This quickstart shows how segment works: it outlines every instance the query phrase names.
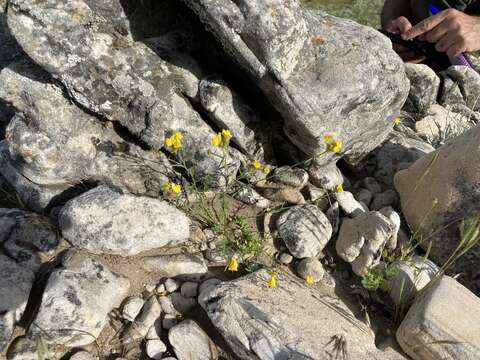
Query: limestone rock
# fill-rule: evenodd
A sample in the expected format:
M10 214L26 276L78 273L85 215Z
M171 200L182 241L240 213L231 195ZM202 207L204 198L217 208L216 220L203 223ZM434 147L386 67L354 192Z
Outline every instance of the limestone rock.
M201 81L199 85L199 92L201 104L215 123L221 129L227 129L231 130L234 136L232 141L238 145L242 150L260 160L264 160L264 150L261 141L265 141L265 135L262 135L260 128L260 120L254 112L236 92L231 89L225 81L213 78L206 78ZM260 138L258 142L255 138Z
M53 253L59 242L56 228L53 222L49 218L33 213L17 209L4 209L0 208L0 242L3 246L5 253L17 262L21 266L29 269L35 273L43 262L53 256Z
M452 254L460 243L459 221L477 215L480 211L480 176L477 165L480 160L480 148L478 140L480 136L480 126L477 125L466 133L448 142L436 151L424 156L418 160L409 168L398 173L395 178L395 186L400 196L403 215L414 232L421 238L428 239L420 244L424 249L429 249L429 257L441 266ZM462 274L460 280L476 292L480 294L480 284L478 280L476 263L480 260L480 246L477 245L463 257L454 263L451 270Z
M464 66L460 66L451 66L446 70L446 74L459 86L461 94L463 95L466 105L473 110L477 111L480 110L480 104L479 100L480 96L480 75L474 70L468 67Z
M347 191L335 192L335 197L342 211L347 215L351 217L355 217L365 212L365 210L361 203L356 200L351 192Z
M291 208L282 214L277 221L277 228L280 236L284 241L291 254L297 258L314 257L320 253L330 239L332 234L332 226L327 218L320 209L314 205L300 205Z
M161 314L162 308L159 303L155 296L150 296L146 301L135 321L128 326L123 335L124 343L133 342L140 339L144 338L147 334L152 326L154 326L156 321L158 320Z
M382 182L390 187L393 185L394 175L406 164L411 164L424 155L434 151L434 148L428 143L418 138L411 137L397 131L393 131L390 135L388 140L376 151L376 160L375 177Z
M0 81L3 85L0 91L0 98L10 103L18 113L14 116L6 130L6 136L13 165L24 176L37 184L54 186L67 185L72 186L86 180L107 183L125 188L134 193L158 195L162 184L172 177L173 171L165 156L159 152L145 151L138 146L122 139L108 123L104 125L94 117L81 110L65 97L62 91L39 67L27 60L23 59L2 70L0 74Z
M95 357L88 352L84 351L80 351L76 353L68 360L95 360Z
M404 106L405 110L415 113L422 113L428 109L432 105L436 103L436 101L440 86L440 79L434 71L429 66L422 64L405 63L405 72L410 81L410 92Z
M20 320L26 307L32 285L36 274L31 270L24 267L8 257L4 255L0 254L0 285L0 352L2 352L8 344L13 333L15 324Z
M55 186L41 186L29 180L16 169L12 164L12 160L8 149L8 145L5 140L0 141L0 176L10 185L11 185L22 202L29 209L39 213L43 213L44 209L52 205L56 199L62 198L62 195L68 190L69 186L65 185Z
M135 320L136 317L140 312L145 302L142 298L135 296L131 296L133 297L128 298L125 302L122 309L122 317L126 320L131 322Z
M123 193L110 187L100 186L68 202L61 211L59 215L59 222L63 236L76 246L97 254L105 253L126 256L134 255L147 250L184 242L189 238L190 230L190 221L185 214L165 201Z
M285 134L309 156L319 155L324 165L337 157L331 153L324 153L325 147L323 136L328 133L343 141L345 150L352 161L376 147L388 134L393 120L387 117L397 112L407 96L408 84L400 59L391 50L391 45L385 38L374 31L350 21L335 18L322 12L303 9L298 0L281 0L241 2L228 1L219 6L218 0L186 0L187 4L194 10L232 56L258 83L270 100L285 117ZM338 58L344 59L341 63Z
M33 0L15 0L10 3L8 21L11 31L26 53L38 64L62 82L70 96L83 107L107 119L119 122L133 134L155 149L161 149L165 138L178 130L185 134L182 149L174 154L185 162L199 179L208 180L214 185L223 185L226 174L235 174L239 162L229 156L227 161L223 161L223 152L211 144L213 132L187 100L192 94L192 82L196 83L193 88L198 88L198 78L195 73L198 67L193 59L181 59L183 66L190 63L190 67L174 66L174 61L168 62L152 49L142 42L136 42L113 26L110 13L117 14L122 8L120 1L110 1L102 10L91 1L75 0L65 6L60 2L38 3ZM220 171L220 164L224 165Z
M404 351L415 360L423 360L444 359L448 360L467 359L477 359L480 352L480 323L477 316L480 311L480 299L452 278L445 276L432 284L422 296L417 297L397 331L397 340Z
M352 264L352 269L356 275L362 276L371 268L376 264L386 244L394 234L396 226L390 220L380 213L375 211L363 213L352 219L345 218L342 224L336 244L336 252L342 259Z
M89 344L99 335L107 321L107 315L115 307L119 306L129 289L129 281L124 277L111 271L104 265L86 253L74 250L69 250L63 255L60 267L54 269L50 276L42 297L40 306L29 332L32 336L48 333L50 337L45 341L72 347L81 346Z
M152 340L147 340L146 345L146 352L149 358L154 359L162 359L163 354L166 352L167 348L165 344L159 339L150 339Z
M426 258L414 255L411 259L400 261L391 265L394 273L393 278L389 280L389 294L391 298L397 306L404 306L416 296L418 292L430 283L438 273L440 270L436 264Z
M371 210L375 210L377 211L385 207L387 207L396 206L398 202L398 195L395 190L391 189L389 189L381 193L375 194L372 202L370 208Z
M304 281L294 276L284 273L278 275L279 287L270 290L266 283L270 276L267 270L261 270L230 282L222 283L215 287L209 287L200 294L199 301L213 324L223 337L239 359L274 359L287 358L320 360L325 359L336 353L334 344L330 342L332 338L347 338L348 354L353 359L384 359L389 358L375 347L373 333L366 328L365 324L357 320L349 308L337 298L322 294L313 287L306 285Z
M277 183L290 187L298 189L302 189L307 183L309 178L308 173L304 170L300 168L294 168L287 166L276 168L274 172L271 180Z
M215 345L205 332L199 327L197 323L192 320L185 320L171 328L169 331L168 337L169 341L173 348L178 360L216 360L218 357L218 352Z
M314 160L312 164L308 170L312 183L322 189L333 191L339 184L343 184L344 179L342 174L336 165L336 164L323 165Z
M150 271L154 271L162 273L165 277L174 277L193 281L201 279L207 274L208 270L205 260L201 254L176 254L174 255L163 255L147 257L145 258L144 263L145 268Z
M439 72L439 76L442 78L442 82L438 102L441 105L446 107L450 105L457 104L461 104L465 105L466 104L458 82L453 79L449 76L447 71Z
M425 111L426 116L415 123L415 129L417 133L432 142L439 138L449 138L454 137L468 130L474 123L470 121L470 119L458 113L452 112L437 104L434 104Z
M296 270L300 277L306 280L308 276L312 277L314 282L319 282L323 278L325 271L320 261L316 258L305 258L300 261L297 265Z

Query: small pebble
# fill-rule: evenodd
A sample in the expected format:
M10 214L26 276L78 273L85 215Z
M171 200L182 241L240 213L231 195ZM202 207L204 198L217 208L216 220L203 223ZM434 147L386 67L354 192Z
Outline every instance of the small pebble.
M165 314L170 314L174 315L178 314L178 312L175 308L171 298L169 297L171 296L160 296L159 298L159 302L162 308L163 312L167 313Z
M133 322L137 316L140 312L145 302L142 298L135 296L127 299L123 307L122 312L122 316L125 320Z
M197 302L195 298L190 297L186 297L177 292L176 293L172 293L170 296L173 304L176 310L182 314L185 314L191 311L197 304Z
M179 285L177 281L173 279L169 278L165 281L165 283L164 284L167 291L167 292L172 293L176 291L179 287Z
M281 254L279 258L280 263L286 265L290 264L293 260L293 256L290 254L285 252Z
M83 351L82 351L75 353L71 358L70 356L70 360L93 360L95 359L89 352Z
M153 340L148 340L146 343L146 352L150 359L162 359L163 354L165 353L167 349L164 343L159 339L155 339Z
M150 284L146 284L145 286L145 290L149 293L155 292L154 291L156 287L154 285Z
M183 283L180 290L182 295L186 297L191 298L196 297L198 292L198 283L194 282L187 282Z
M146 336L145 339L148 340L160 339L162 331L162 327L161 320L159 317L155 322L154 325L152 325L148 331Z
M320 261L316 258L305 258L300 261L297 266L297 272L301 278L306 280L308 276L312 277L314 282L319 282L323 277L325 272L323 266Z
M166 289L164 284L159 284L156 288L157 295L158 294L162 294L166 293Z

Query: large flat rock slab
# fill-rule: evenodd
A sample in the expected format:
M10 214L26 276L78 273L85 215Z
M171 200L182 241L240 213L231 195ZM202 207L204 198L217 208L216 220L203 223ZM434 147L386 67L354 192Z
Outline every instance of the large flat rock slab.
M278 285L275 289L267 287L267 281L271 275L265 270L261 270L236 280L208 287L199 295L199 303L204 308L213 324L226 340L235 354L242 359L283 359L319 359L342 358L343 348L351 359L403 359L403 355L393 352L382 352L375 347L373 333L365 324L356 319L351 310L338 298L322 294L317 288L307 286L301 279L285 273L278 274Z

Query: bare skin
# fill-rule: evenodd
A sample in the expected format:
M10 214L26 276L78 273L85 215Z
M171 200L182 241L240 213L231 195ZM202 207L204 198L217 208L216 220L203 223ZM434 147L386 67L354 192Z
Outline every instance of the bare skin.
M388 31L396 34L403 35L413 28L413 26L407 18L411 15L410 5L409 0L386 0L382 12L381 19L383 28ZM419 63L425 60L425 56L419 55L405 47L397 44L393 44L393 48L404 62Z
M382 25L385 30L393 32L400 35L406 40L417 38L422 41L427 41L434 44L437 51L446 53L451 56L456 56L464 52L468 52L480 50L480 17L468 15L460 11L453 9L448 9L430 17L413 26L407 18L410 14L410 9L409 0L387 0L382 11ZM424 57L418 55L402 46L394 45L394 49L404 61L418 63L424 61Z
M435 49L440 52L444 52L451 56L456 56L464 52L470 52L480 50L480 17L468 15L454 9L447 9L422 21L416 25L401 33L402 37L407 40L417 38L420 40L436 44Z

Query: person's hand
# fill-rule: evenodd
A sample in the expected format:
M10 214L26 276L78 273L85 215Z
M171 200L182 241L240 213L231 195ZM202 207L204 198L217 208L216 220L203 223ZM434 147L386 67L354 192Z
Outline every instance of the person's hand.
M431 43L436 43L435 47L437 51L446 53L451 56L456 56L464 52L470 52L480 50L480 17L472 16L454 9L447 9L436 14L422 21L401 34L406 41L417 37L423 41L427 41Z
M405 17L401 16L389 22L385 28L388 31L395 34L402 35L406 33L413 27L409 20ZM425 60L425 57L416 53L413 51L401 45L393 43L393 48L402 59L402 60L406 62L419 63Z

